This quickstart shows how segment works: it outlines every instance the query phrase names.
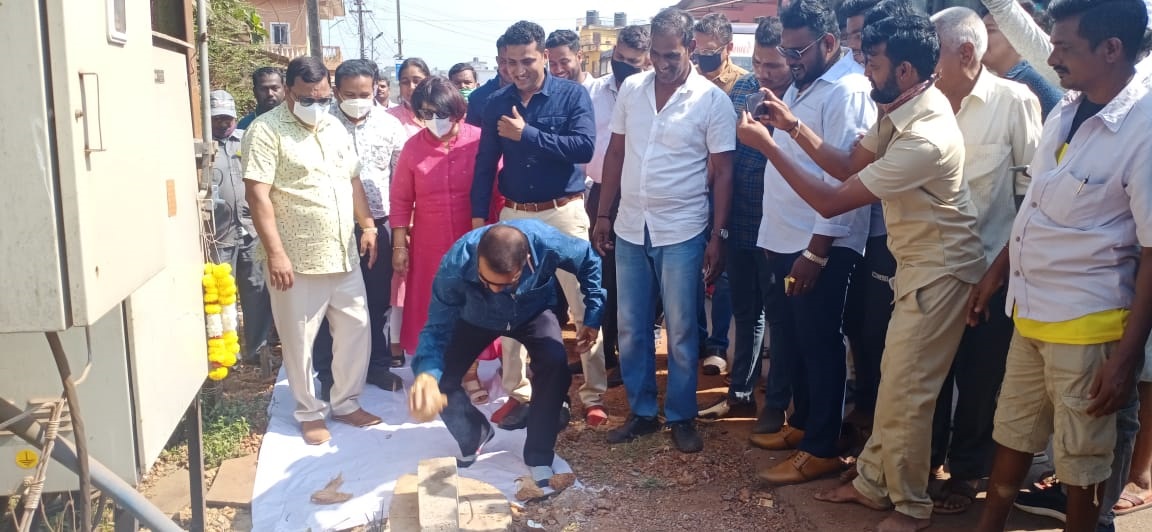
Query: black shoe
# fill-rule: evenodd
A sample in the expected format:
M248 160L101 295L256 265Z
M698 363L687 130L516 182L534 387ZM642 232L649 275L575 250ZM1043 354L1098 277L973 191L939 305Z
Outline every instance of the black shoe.
M709 350L704 357L702 357L703 367L702 371L704 375L713 376L719 375L727 369L727 356L725 352L717 350Z
M765 406L758 416L755 424L752 430L752 434L769 434L779 432L782 428L786 421L786 416L784 411Z
M366 383L373 385L385 391L399 391L403 389L403 382L401 378L386 369L369 370L366 379Z
M703 441L696 429L693 421L685 421L671 424L671 437L676 448L683 453L694 453L702 451L703 447Z
M482 452L485 445L491 441L495 437L495 432L489 423L485 420L481 428L481 434L480 443L475 452L457 460L457 464L459 468L467 468L474 464L478 457Z
M607 369L607 384L608 388L613 388L621 386L624 384L621 373L619 367L615 367Z
M568 366L569 370L572 375L580 375L584 374L582 362L578 361L569 364Z
M647 417L643 416L629 415L625 424L609 432L607 436L607 441L610 445L632 441L638 437L658 432L661 428L661 424L656 417Z
M526 427L529 415L530 404L520 404L505 416L499 423L499 428L506 430L518 430Z
M399 356L395 356L391 357L391 368L401 368L405 366L406 362L406 358L403 354Z
M1067 497L1059 480L1054 478L1050 478L1040 482L1027 491L1022 491L1018 493L1014 506L1018 509L1027 513L1053 518L1062 522L1066 522Z
M333 385L333 382L322 379L318 379L320 384L317 397L321 400L326 402L330 402L331 389Z
M557 429L559 431L564 430L569 424L571 420L571 411L570 407L571 399L566 397L563 402L559 414Z

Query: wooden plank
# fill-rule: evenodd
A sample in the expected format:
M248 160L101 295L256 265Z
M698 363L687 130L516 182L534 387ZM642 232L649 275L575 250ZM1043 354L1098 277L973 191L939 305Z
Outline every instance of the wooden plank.
M457 465L455 458L447 457L423 460L418 465L418 500L420 529L424 532L444 532L460 530Z

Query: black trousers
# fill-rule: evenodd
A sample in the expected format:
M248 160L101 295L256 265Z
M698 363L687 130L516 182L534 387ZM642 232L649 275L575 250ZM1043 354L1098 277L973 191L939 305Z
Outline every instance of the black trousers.
M529 364L533 394L527 425L527 434L523 454L527 466L551 466L554 459L554 449L559 430L560 412L572 380L558 320L552 310L546 310L513 330L494 330L482 328L458 319L444 356L444 371L439 383L440 392L446 394L449 402L440 416L459 445L463 456L473 454L481 443L482 427L490 421L475 407L462 386L463 376L482 351L497 338L503 336L520 342L531 356Z
M992 437L994 416L999 392L1004 375L1006 359L1014 329L1013 321L1004 311L1007 287L1005 285L989 302L990 316L988 321L974 327L966 328L951 368L937 401L933 424L932 451L932 468L948 463L951 475L958 480L976 480L989 475L995 446ZM954 391L958 392L953 412Z
M605 305L601 325L601 330L603 338L603 347L606 365L608 369L617 367L619 363L617 354L618 342L617 299L617 287L616 264L614 252L610 252L602 258L602 286L606 293ZM598 221L601 185L595 182L592 186L585 204L590 223L589 230L589 238L592 238L591 232ZM610 241L615 242L615 232L610 235ZM614 215L617 205L614 205L612 222L615 220Z
M391 280L393 275L391 234L387 227L388 217L375 220L377 231L377 259L372 268L368 267L369 256L361 257L360 264L365 285L371 332L371 351L369 367L369 374L376 371L391 371L391 353L387 335L390 300ZM326 318L319 328L313 347L313 366L321 381L331 382L332 346L332 338ZM355 231L355 241L358 248L362 232L357 224Z
M855 270L850 281L844 312L844 332L851 346L855 371L855 409L870 414L874 412L880 379L880 368L887 330L893 306L893 289L887 281L878 279L873 274L889 278L895 275L896 263L887 246L886 235L868 238L864 256Z

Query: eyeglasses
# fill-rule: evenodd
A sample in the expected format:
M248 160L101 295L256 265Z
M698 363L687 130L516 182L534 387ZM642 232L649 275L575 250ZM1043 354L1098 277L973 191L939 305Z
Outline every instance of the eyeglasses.
M782 46L777 46L776 49L781 55L787 59L797 60L801 59L806 52L816 44L824 37L822 35L803 48L786 48Z
M424 109L420 109L415 113L417 117L423 120L430 120L434 118L441 119L441 120L449 118L452 116L448 113L443 113L437 112L430 110Z
M293 96L297 103L306 106L310 106L316 104L323 106L327 106L331 104L333 100L333 97L319 98L303 97L299 97Z
M481 282L482 282L493 291L505 292L519 284L522 275L519 272L511 282L505 283L499 283L488 280L478 269L477 274Z

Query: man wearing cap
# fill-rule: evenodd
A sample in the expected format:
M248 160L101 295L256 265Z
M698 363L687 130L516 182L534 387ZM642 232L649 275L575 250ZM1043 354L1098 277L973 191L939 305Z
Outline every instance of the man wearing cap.
M215 263L227 263L231 265L236 279L241 308L244 314L244 338L242 358L245 363L259 363L258 351L266 346L272 322L269 298L266 288L262 264L254 258L260 242L253 225L245 195L240 149L243 131L237 128L237 114L233 97L225 90L215 90L210 95L211 127L216 146L209 192L213 202L213 240L209 248L209 259Z

